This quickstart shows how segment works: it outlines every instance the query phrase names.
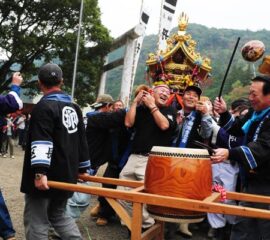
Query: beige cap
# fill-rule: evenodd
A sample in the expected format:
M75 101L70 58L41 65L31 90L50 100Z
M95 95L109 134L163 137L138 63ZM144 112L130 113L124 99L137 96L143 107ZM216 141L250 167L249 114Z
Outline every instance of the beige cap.
M113 103L114 100L113 99L111 95L107 94L102 94L98 96L96 102L97 103L103 102L106 103Z
M98 96L96 100L96 102L91 105L89 105L93 108L97 109L104 106L108 104L112 104L114 100L113 99L111 95L107 94L102 94Z

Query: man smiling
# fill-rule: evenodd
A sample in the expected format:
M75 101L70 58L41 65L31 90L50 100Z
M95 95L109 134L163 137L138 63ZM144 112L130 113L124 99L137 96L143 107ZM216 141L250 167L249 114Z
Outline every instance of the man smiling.
M193 140L202 141L207 140L211 136L212 130L212 118L209 113L209 109L207 103L200 101L200 96L202 92L200 88L194 85L192 86L188 86L185 90L183 96L183 109L179 113L182 117L182 121L179 125L178 137L175 139L174 146L182 148L198 148L193 144Z
M257 76L252 81L249 94L249 100L253 109L249 111L243 119L233 119L227 110L226 105L223 99L215 99L214 109L220 113L220 123L229 133L235 136L242 136L244 139L244 145L229 149L220 148L215 150L215 154L210 158L214 163L218 163L228 159L237 162L243 171L241 175L242 178L243 192L251 194L258 194L270 196L270 177L269 173L270 169L270 160L269 162L270 149L270 77L264 76ZM249 240L270 239L270 221L266 220L251 218L237 217L236 223L232 229L231 240ZM269 204L265 204L242 202L240 204L247 207L252 207L265 209L269 210Z
M148 155L153 146L170 146L176 125L176 115L174 109L166 106L170 93L169 87L166 85L159 85L148 91L142 90L138 93L125 117L125 127L134 128L135 134L131 148L131 154L125 166L120 174L120 179L143 181L145 176L145 171L148 159ZM143 213L143 221L142 228L148 228L154 224L154 220L144 208ZM122 203L131 211L131 205L126 202Z
M174 147L185 148L198 148L193 142L194 140L198 141L203 142L209 139L212 133L212 118L209 113L209 107L205 101L199 101L202 91L198 86L193 85L186 88L183 94L183 110L179 111L177 116L178 122L178 126L177 137L174 139L173 144ZM202 217L198 217L198 219L184 219L180 224L179 229L181 234L186 237L191 237L192 233L188 229L189 223L193 223L202 221Z

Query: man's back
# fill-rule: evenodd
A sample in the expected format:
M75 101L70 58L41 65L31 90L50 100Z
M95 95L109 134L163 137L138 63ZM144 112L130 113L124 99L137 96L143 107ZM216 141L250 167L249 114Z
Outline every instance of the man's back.
M77 183L77 178L79 165L79 161L86 160L88 159L87 150L87 145L84 132L84 126L81 113L78 107L70 101L59 101L52 98L53 94L49 94L37 104L32 113L32 116L30 121L29 140L27 144L22 182L21 191L27 193L32 193L45 196L56 193L58 190L40 191L36 189L32 180L34 172L30 169L34 167L42 169L47 172L48 179L53 180L73 183ZM57 93L61 96L67 96L62 93ZM66 193L67 195L71 195L70 193Z
M89 149L89 154L91 161L91 167L94 169L98 167L107 162L114 160L119 161L118 157L115 156L118 159L113 159L116 153L120 157L126 149L127 143L129 139L129 134L126 129L124 125L124 120L126 113L125 109L114 112L108 112L96 113L89 116L86 131L87 140Z
M109 129L107 128L101 128L94 126L96 125L91 124L91 115L88 119L88 123L86 129L86 133L89 152L89 154L91 161L91 168L95 169L107 162L110 158L112 154L111 152L111 148L112 142L111 144L111 139L109 136Z

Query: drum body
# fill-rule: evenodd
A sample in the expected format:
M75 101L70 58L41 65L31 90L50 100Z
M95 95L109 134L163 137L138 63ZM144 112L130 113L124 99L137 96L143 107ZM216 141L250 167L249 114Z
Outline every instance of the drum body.
M190 199L201 200L211 195L212 177L210 157L208 151L204 149L192 149L184 148L186 149L162 147L153 147L149 156L145 176L145 192L153 194L157 194L165 196L177 197ZM204 217L205 213L177 209L148 205L147 208L150 214L157 218L159 217L166 218L176 219L196 219Z

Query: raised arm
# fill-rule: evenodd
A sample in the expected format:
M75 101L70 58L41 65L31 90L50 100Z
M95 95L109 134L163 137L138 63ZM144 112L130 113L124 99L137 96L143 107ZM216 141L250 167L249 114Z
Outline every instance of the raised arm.
M17 111L18 109L22 109L23 105L22 101L19 96L20 94L20 86L23 80L23 79L20 73L18 72L17 72L13 74L12 80L11 91L5 96L0 95L0 112L1 114L5 114Z
M129 128L132 127L133 127L134 123L135 123L136 111L137 106L140 104L143 96L144 93L145 95L145 91L143 90L142 89L134 99L131 105L129 110L126 114L125 119L125 126Z
M162 130L167 130L169 127L169 122L167 118L160 112L158 107L155 102L155 99L150 93L146 92L148 93L144 94L143 99L142 99L144 103L149 109L151 113L153 116L154 120L158 127Z

